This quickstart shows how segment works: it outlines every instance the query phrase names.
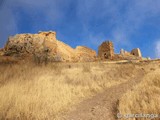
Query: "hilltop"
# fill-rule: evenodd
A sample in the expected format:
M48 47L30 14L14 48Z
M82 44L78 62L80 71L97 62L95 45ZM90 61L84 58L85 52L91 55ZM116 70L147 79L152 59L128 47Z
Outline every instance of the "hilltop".
M142 60L144 59L139 48L134 49L130 52L121 49L119 54L115 53L114 52L114 46L112 42L110 41L104 41L98 48L98 55L95 50L92 50L92 49L85 46L77 46L76 48L72 48L72 47L59 40L57 40L56 33L55 31L51 31L43 32L41 31L36 34L17 34L14 36L10 36L4 47L5 48L0 49L0 55L4 57L8 56L16 59L19 58L23 59L27 57L28 58L33 58L39 61L48 61L69 62L92 62L96 61L117 60Z

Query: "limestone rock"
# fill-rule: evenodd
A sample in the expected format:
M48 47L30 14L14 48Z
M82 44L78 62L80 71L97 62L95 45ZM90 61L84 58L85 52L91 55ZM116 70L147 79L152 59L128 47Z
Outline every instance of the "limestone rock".
M114 55L114 50L113 43L110 41L106 41L104 42L99 46L98 51L98 57L99 57L103 59L113 59Z
M4 48L5 57L6 56L16 56L14 57L20 56L20 57L29 55L34 56L36 60L41 59L45 59L47 58L52 59L56 61L93 61L96 56L96 52L86 47L80 47L80 46L75 49L74 49L68 45L56 39L56 32L50 31L48 32L40 32L37 34L18 34L14 36L9 37L9 38Z
M52 53L56 53L56 47L57 47L56 43L56 39L55 32L50 32L52 31L48 32L48 35L47 32L41 33L43 32L41 32L37 34L18 34L14 36L10 37L9 38L7 42L7 43L4 48L5 50L5 55L10 55L8 56L18 54L18 55L23 54L32 54L38 52L42 52L47 49Z
M4 52L3 48L0 48L0 55L1 57L4 53Z
M77 46L75 50L76 50L76 56L78 59L78 61L82 61L86 62L95 61L96 55L96 51L93 50L87 47L83 46Z
M131 53L133 55L138 57L142 57L142 56L141 52L139 48L136 48L132 50Z
M57 53L60 57L61 55L62 61L76 61L75 56L75 50L73 48L66 44L58 40L57 41Z

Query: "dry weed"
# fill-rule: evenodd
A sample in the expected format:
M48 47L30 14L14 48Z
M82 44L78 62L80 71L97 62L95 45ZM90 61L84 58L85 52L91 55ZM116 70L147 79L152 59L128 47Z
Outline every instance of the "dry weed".
M157 71L152 72L145 76L140 84L136 86L135 87L133 90L128 92L120 99L119 106L118 108L120 113L124 115L131 114L160 114L160 102L159 104L160 98L160 77L159 70L155 70ZM149 120L152 118L139 118L137 120ZM156 119L158 120L158 118Z
M125 77L131 77L130 74L133 74L134 70L129 70L134 68L134 66L126 65L123 66L114 64L110 65L102 63L52 63L45 65L38 66L30 63L25 63L27 64L23 64L5 65L0 67L0 111L0 119L15 120L35 120L54 119L62 112L69 109L69 105L70 106L79 102L107 88L121 83L126 81ZM120 71L125 71L123 75L123 72L119 74Z

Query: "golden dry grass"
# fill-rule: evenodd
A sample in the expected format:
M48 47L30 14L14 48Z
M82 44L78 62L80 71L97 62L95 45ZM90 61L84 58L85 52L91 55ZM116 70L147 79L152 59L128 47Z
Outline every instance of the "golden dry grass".
M144 77L141 83L136 86L135 86L133 90L129 91L125 94L124 94L122 98L120 99L118 108L119 112L123 115L134 114L150 114L149 118L144 118L146 117L141 118L137 118L136 120L150 120L154 118L154 119L159 120L159 118L156 118L159 113L160 116L160 68L159 63L154 63L156 64L150 63L151 64L147 65L145 69L147 74ZM136 119L134 118L130 118L130 120L134 120ZM155 114L155 118L154 116ZM127 115L126 117L128 117Z
M54 119L60 114L65 111L69 109L70 106L76 104L84 99L94 95L99 92L109 87L125 82L128 78L133 77L133 73L135 73L135 66L130 64L126 65L111 64L97 63L52 63L46 66L40 65L42 66L38 66L28 63L24 63L26 64L2 65L0 67L0 118L1 120L5 119L10 120L35 120L33 119L39 120L50 119L48 120Z

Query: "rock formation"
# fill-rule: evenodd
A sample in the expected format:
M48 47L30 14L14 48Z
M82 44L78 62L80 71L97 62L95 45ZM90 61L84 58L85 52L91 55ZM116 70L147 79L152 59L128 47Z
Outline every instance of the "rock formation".
M4 51L1 47L0 49L0 55L1 57L4 53Z
M78 59L78 61L87 61L88 62L95 61L96 56L96 52L93 50L84 46L77 46L75 50L76 50L76 55Z
M57 45L56 46L56 41L55 36L56 38L56 34L57 33L49 31L51 32L46 33L45 31L44 33L40 32L37 34L18 34L12 37L9 37L8 41L7 42L7 43L4 48L5 52L5 55L10 55L8 56L12 55L25 54L29 53L32 54L37 52L50 51L50 53L56 53Z
M54 61L75 61L73 62L81 61L90 62L88 61L103 60L108 59L117 60L121 60L126 59L130 60L135 59L141 59L142 57L141 52L139 48L134 49L130 52L124 51L126 50L121 49L120 54L115 54L114 51L113 43L110 41L106 41L101 44L98 49L98 59L95 51L91 49L84 46L77 46L75 49L64 43L56 38L56 32L52 31L48 31L50 32L40 32L36 34L18 34L14 36L9 37L9 38L4 48L0 50L0 55L21 57L32 56L39 59L39 58L43 58L44 60L49 59L50 59Z
M4 52L6 56L21 56L33 55L37 57L47 57L55 59L55 61L94 61L94 57L96 56L96 52L88 48L84 47L80 47L80 46L75 49L74 49L68 45L56 39L56 32L52 31L48 31L50 32L40 32L37 34L18 34L9 38L4 48Z
M113 59L114 55L114 50L113 43L110 41L106 41L104 42L99 46L98 51L98 57L102 59Z
M61 61L77 61L75 54L75 50L73 48L66 44L58 40L57 41L57 54L55 54L61 57Z
M136 48L132 50L131 53L133 55L138 57L142 57L142 56L141 52L139 48Z

